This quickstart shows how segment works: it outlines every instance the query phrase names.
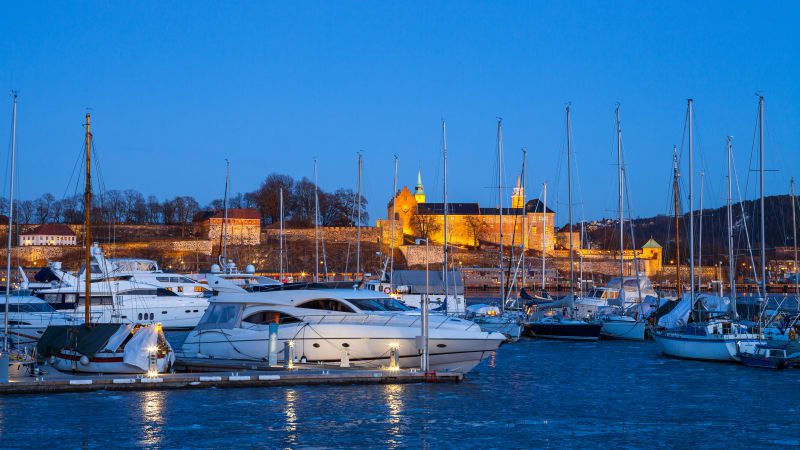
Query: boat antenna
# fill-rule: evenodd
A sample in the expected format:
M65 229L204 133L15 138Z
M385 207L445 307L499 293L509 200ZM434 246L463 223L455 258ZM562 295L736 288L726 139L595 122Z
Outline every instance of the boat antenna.
M280 187L279 192L279 259L280 281L283 282L284 276L284 208L283 187Z
M16 91L12 91L13 99L12 128L10 175L10 194L9 203L8 226L7 259L6 281L4 315L3 354L6 355L9 349L8 342L9 308L10 298L11 270L11 257L13 221L14 203L14 183L15 161L16 139L17 105L18 96ZM4 374L8 370L4 368ZM5 365L5 358L3 362Z
M91 167L90 160L92 135L90 129L90 113L86 113L85 118L85 160L86 164L85 173L85 222L84 227L85 243L85 302L84 321L86 326L89 327L91 323L91 232L90 228L91 212L91 201L92 197L91 188Z
M319 282L319 266L320 262L319 255L319 207L318 184L318 176L317 161L315 157L313 161L314 175L314 187L315 191L314 195L315 209L314 217L315 237L315 269L314 282Z
M362 170L363 156L361 152L358 152L358 169L357 192L357 239L356 262L357 265L356 270L357 275L361 278L361 268L360 264L361 250L361 227L362 193Z

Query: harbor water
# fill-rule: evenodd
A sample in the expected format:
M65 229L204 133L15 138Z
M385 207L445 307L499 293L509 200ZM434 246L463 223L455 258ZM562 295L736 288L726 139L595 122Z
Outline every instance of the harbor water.
M113 448L120 447L172 448L293 447L355 447L498 448L521 447L550 448L598 447L609 448L764 448L800 445L800 371L767 371L732 364L685 361L662 357L653 342L625 342L573 343L524 339L502 347L459 384L359 385L127 392L105 392L8 396L0 398L0 435L3 448L59 447Z

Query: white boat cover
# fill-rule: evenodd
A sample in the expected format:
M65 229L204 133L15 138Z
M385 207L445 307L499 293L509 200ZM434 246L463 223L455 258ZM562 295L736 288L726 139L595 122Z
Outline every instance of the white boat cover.
M714 313L727 313L730 311L731 305L730 299L726 297L722 297L708 294L703 294L698 297L698 303L707 311Z
M467 311L475 314L490 315L500 315L500 309L496 306L489 305L485 304L477 304L475 305L471 305L467 307Z
M120 346L128 336L131 332L132 326L131 324L120 324L119 328L108 340L104 347L104 351L115 352L119 349Z
M658 326L663 327L668 329L686 325L687 323L692 304L690 293L685 293L678 304L668 313L658 319Z
M128 364L135 366L147 372L149 366L149 349L157 346L158 340L158 331L156 326L148 326L139 328L135 334L125 346L123 356L123 361Z

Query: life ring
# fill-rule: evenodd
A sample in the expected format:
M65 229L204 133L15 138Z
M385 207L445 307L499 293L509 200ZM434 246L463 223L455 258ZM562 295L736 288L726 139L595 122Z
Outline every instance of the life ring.
M386 294L390 294L391 290L390 287L385 287L383 290L384 293Z
M794 329L790 329L788 333L788 338L793 341L797 338L797 334L795 330Z

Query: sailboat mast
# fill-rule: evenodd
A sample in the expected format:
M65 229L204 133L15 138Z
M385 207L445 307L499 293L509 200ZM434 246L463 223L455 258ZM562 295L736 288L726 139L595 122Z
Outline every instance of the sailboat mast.
M447 188L447 158L446 135L446 123L443 119L442 124L442 136L443 158L443 255L444 259L442 269L442 277L444 284L444 294L445 292L444 307L445 313L447 313L447 308L449 295L448 276L447 278L448 266L448 211Z
M357 202L357 250L356 261L357 265L356 272L360 278L361 270L360 262L361 252L361 219L362 199L361 195L362 185L362 155L359 151L358 157L358 161Z
M731 303L734 319L738 318L736 303L735 267L734 251L733 246L733 224L732 201L732 172L731 168L732 152L732 136L727 136L727 170L728 174L727 179L727 208L728 236L729 281L731 293Z
M569 231L569 249L570 271L570 279L569 292L570 298L574 298L574 266L573 243L573 233L572 200L571 146L571 133L570 112L570 108L569 104L566 108L566 128L567 150L567 167L568 189L568 209Z
M85 221L84 225L85 263L85 270L84 274L85 282L85 308L84 321L86 326L89 326L91 322L91 234L90 230L91 208L91 166L90 162L91 148L90 113L85 114L85 165Z
M526 163L527 151L524 146L522 149L522 179L521 183L522 193L522 223L523 235L521 241L521 267L522 271L521 286L520 290L526 288L526 276L525 253L528 237L528 229L526 225L527 214L526 209Z
M279 220L279 225L280 229L279 234L279 255L280 261L279 265L280 269L280 281L283 282L284 276L284 250L283 246L284 242L284 206L283 189L282 186L279 190L280 203Z
M392 289L393 283L394 252L395 228L395 216L396 200L393 199L392 204L391 231L390 260L390 268L389 273L390 289ZM398 157L395 153L394 158L394 170L393 187L392 198L396 199L397 193L397 179Z
M618 200L619 222L619 263L620 287L620 293L622 292L624 273L624 219L623 188L622 159L621 136L620 109L620 105L617 104L615 113L616 119L617 150L618 168Z
M317 159L314 159L314 186L315 192L314 196L315 202L315 215L314 219L315 235L315 272L314 281L319 283L319 266L320 262L319 255L319 208L318 185Z
M794 183L794 178L792 177L790 181L791 204L792 210L792 225L793 233L794 255L794 280L796 296L796 301L800 302L800 286L798 278L800 275L800 271L798 268L798 252L796 210L796 197Z
M698 291L702 291L702 248L703 226L703 199L704 177L704 171L701 171L700 174L699 215L699 223L698 246L698 264L697 285Z
M504 310L505 306L505 294L504 271L504 257L503 233L502 186L502 119L498 117L497 128L497 153L498 175L498 191L499 213L499 271L500 275L499 278L500 298L501 310Z
M675 242L676 254L675 258L676 266L676 293L680 298L681 292L681 267L680 246L679 195L679 172L677 152L677 147L674 145L673 152L673 190L674 212L675 236Z
M764 301L767 297L766 259L765 221L765 202L764 179L764 116L764 97L759 95L759 101L758 105L759 111L759 172L760 194L760 199L761 253L761 279L763 286Z
M227 230L228 222L228 209L229 205L228 201L229 197L229 169L230 165L228 159L226 159L226 177L224 197L224 209L223 232L223 242L222 257L223 271L227 272L227 246L228 234Z
M693 199L693 150L693 129L692 125L693 119L692 99L688 99L688 123L689 145L689 206L689 228L689 236L690 270L690 296L693 310L694 305L695 289L695 280L694 276L695 272L694 245L694 222Z
M546 267L546 259L545 250L546 246L547 226L546 214L547 208L547 183L546 180L543 184L543 198L542 221L542 237L541 260L541 264L542 272L541 276L542 282L542 291L544 292L546 289L546 277L545 273Z
M8 342L9 309L10 297L11 271L11 257L14 204L14 183L15 161L16 139L17 105L17 93L13 91L12 135L11 149L10 180L10 189L8 223L7 263L6 280L6 287L4 313L3 354L7 353L9 349Z

